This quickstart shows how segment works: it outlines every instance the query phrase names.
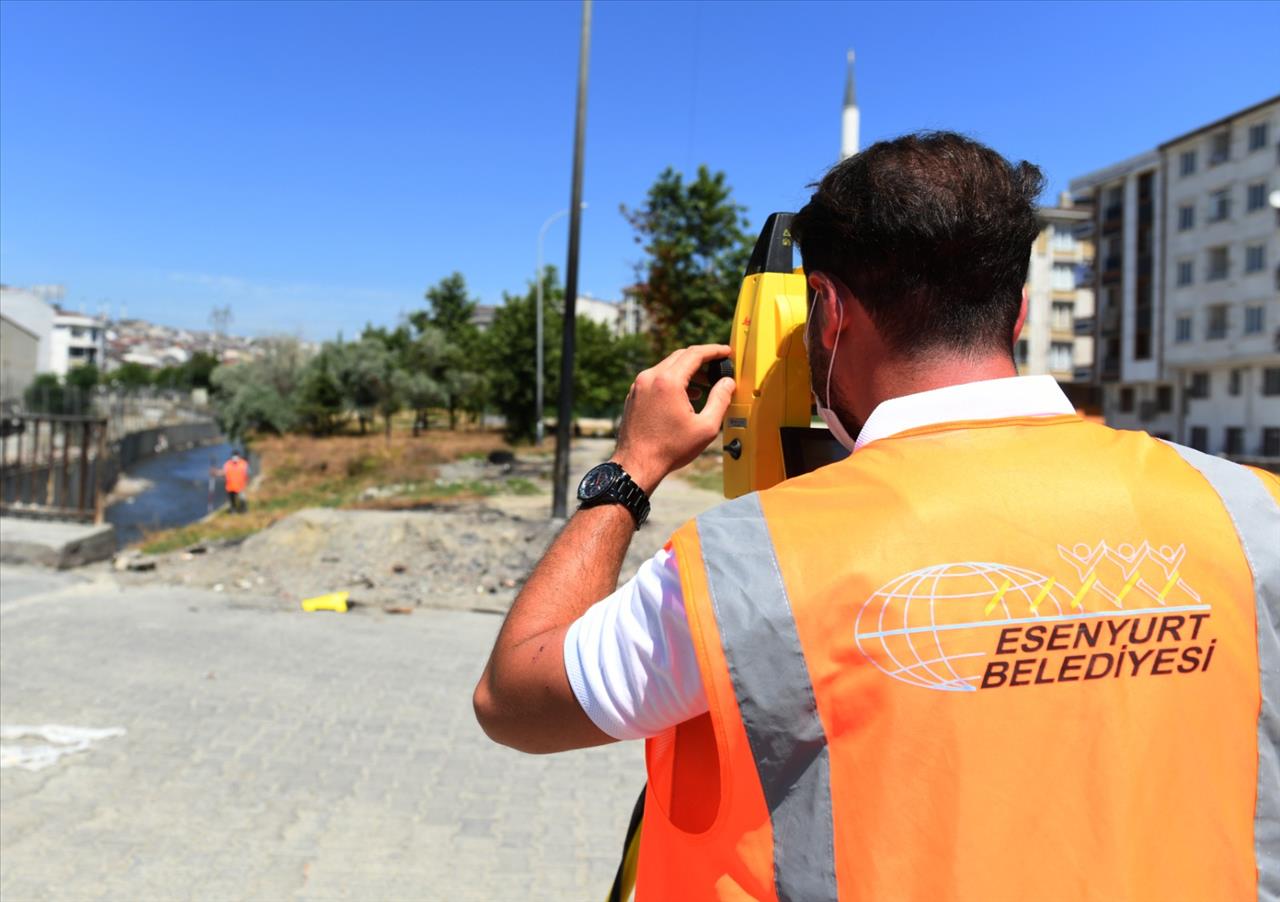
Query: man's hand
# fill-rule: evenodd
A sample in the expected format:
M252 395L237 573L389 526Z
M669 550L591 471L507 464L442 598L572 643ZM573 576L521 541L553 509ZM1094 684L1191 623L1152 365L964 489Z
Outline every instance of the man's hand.
M726 376L712 386L702 412L695 412L689 398L689 382L707 362L731 355L731 348L726 345L698 345L675 351L664 360L638 375L626 399L614 461L621 465L641 488L650 495L665 476L693 461L718 434L734 388L734 381Z

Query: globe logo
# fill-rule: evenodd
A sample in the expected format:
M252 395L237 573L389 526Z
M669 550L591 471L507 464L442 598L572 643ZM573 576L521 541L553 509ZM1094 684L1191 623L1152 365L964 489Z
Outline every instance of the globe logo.
M872 594L861 607L855 623L855 640L861 653L886 675L913 685L943 691L976 691L997 633L1004 626L1024 620L1036 620L1046 616L1068 616L1080 596L1050 577L1027 569L999 563L963 562L932 565L895 578Z

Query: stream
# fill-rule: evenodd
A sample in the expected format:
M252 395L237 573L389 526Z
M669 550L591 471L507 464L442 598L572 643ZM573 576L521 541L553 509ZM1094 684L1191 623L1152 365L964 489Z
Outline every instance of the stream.
M118 546L122 548L140 540L149 532L186 525L204 517L210 508L209 467L220 467L230 454L231 444L219 443L156 455L129 468L126 475L135 479L143 479L152 484L144 491L110 505L105 512L106 520L116 528ZM215 478L211 505L217 507L226 501L221 478Z

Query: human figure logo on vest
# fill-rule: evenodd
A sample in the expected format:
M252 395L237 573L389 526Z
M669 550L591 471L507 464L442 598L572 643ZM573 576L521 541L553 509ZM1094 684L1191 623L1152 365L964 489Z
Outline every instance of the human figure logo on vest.
M962 692L1110 679L1194 674L1209 669L1216 642L1209 629L1211 609L1179 573L1186 556L1185 545L1153 547L1150 543L1110 545L1103 541L1057 547L1058 555L1074 572L1074 578L1049 576L1022 567L992 562L955 562L932 565L895 578L866 598L857 616L853 633L859 650L876 667L892 678L921 688Z

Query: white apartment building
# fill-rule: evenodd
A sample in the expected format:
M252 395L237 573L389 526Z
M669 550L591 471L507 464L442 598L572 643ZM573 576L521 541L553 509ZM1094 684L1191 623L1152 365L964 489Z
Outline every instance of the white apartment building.
M1068 195L1063 195L1059 207L1041 207L1037 214L1042 230L1033 246L1027 279L1028 313L1015 348L1015 356L1020 374L1051 374L1060 382L1092 380L1094 294L1089 275L1094 257L1093 243L1088 234L1091 230L1092 212L1086 208L1075 208Z
M50 371L64 377L68 371L83 365L91 364L103 369L106 359L106 325L104 321L87 315L57 311L54 317L50 346Z
M1167 178L1165 293L1165 372L1182 399L1177 434L1182 442L1202 450L1238 457L1280 457L1280 246L1279 211L1269 204L1269 195L1280 186L1280 97L1161 144Z
M1163 143L1156 149L1071 181L1072 192L1090 198L1095 208L1097 313L1094 377L1101 384L1105 420L1115 427L1139 429L1214 453L1246 458L1280 457L1280 239L1276 210L1268 204L1280 170L1280 96Z
M0 313L9 321L26 332L36 336L37 346L34 364L35 373L49 372L51 368L50 362L53 327L56 311L55 307L37 292L28 289L0 286Z
M587 318L608 328L615 337L639 334L648 328L648 321L641 306L628 292L623 301L610 301L587 295L579 295L576 301L575 314Z

